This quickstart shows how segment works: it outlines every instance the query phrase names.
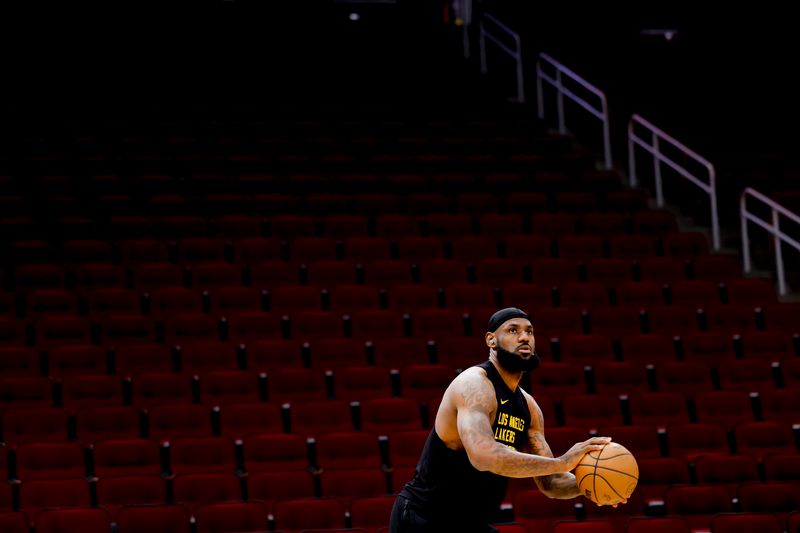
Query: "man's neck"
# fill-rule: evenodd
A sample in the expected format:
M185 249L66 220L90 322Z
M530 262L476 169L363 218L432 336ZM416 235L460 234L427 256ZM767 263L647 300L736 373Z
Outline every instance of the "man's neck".
M504 382L513 393L521 382L522 372L516 373L509 372L502 367L498 361L496 354L494 350L490 350L490 354L489 359L497 370Z

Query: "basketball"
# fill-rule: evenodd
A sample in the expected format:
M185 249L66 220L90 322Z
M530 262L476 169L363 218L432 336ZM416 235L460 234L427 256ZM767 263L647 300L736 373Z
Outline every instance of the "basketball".
M599 505L612 505L629 498L637 485L639 474L637 462L629 450L617 443L611 442L598 451L593 451L586 454L576 468L574 472L578 486L585 497Z

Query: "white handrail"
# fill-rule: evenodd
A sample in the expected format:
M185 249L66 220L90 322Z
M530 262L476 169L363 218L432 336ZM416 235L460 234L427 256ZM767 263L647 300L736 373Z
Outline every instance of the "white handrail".
M537 103L539 119L544 119L544 105L542 81L546 81L556 89L556 104L558 119L558 129L561 134L567 133L564 108L563 96L567 96L574 102L602 122L603 130L604 162L606 169L612 169L613 165L611 146L608 105L605 93L574 72L545 53L540 53L536 65ZM573 81L593 95L599 98L600 102L599 109L563 85L562 74ZM543 62L555 69L555 77L548 75L542 67Z
M515 60L516 64L517 96L515 102L524 103L525 99L524 92L524 83L523 66L521 52L521 42L519 34L515 32L496 18L488 13L484 13L479 22L479 39L481 62L481 73L486 74L487 72L486 50L485 41L487 38L497 45L500 49L510 56ZM484 23L487 19L514 40L515 45L514 50L510 48L497 37L487 30Z
M635 187L637 183L635 153L635 147L639 146L653 156L656 197L657 206L663 207L664 203L661 170L662 163L670 168L708 194L710 198L713 249L719 251L721 247L716 188L716 172L713 164L637 114L633 114L628 125L628 150L629 182L631 187ZM704 166L708 174L708 182L704 181L692 173L679 163L670 158L661 151L660 141L664 141L690 158ZM636 136L634 128L637 124L650 131L650 140Z
M760 226L773 236L774 242L776 268L780 295L784 296L787 292L784 263L782 253L782 242L791 245L800 252L800 242L792 238L780 229L780 216L782 215L800 227L800 216L786 208L752 188L748 187L742 191L740 198L740 215L743 256L743 266L745 272L750 272L752 268L749 245L748 221ZM767 205L771 209L770 221L763 220L747 209L747 197L752 197Z

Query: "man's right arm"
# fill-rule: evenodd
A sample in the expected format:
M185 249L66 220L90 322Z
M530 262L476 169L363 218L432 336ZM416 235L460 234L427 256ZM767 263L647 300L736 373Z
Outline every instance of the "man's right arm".
M494 440L489 414L496 409L496 400L493 388L490 382L478 373L463 373L453 389L457 413L457 423L459 436L472 465L480 471L489 471L502 476L519 478L543 476L571 471L577 464L586 452L594 450L600 450L607 441L602 439L590 439L582 443L578 443L562 456L557 458L541 456L519 452Z

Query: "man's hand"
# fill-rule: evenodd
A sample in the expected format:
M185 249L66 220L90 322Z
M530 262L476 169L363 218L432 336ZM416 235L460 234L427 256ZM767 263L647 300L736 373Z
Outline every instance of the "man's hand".
M594 451L599 451L606 445L611 442L611 438L607 437L594 437L585 441L577 443L570 448L566 453L558 459L565 464L566 468L565 471L571 471L578 465L585 454Z

